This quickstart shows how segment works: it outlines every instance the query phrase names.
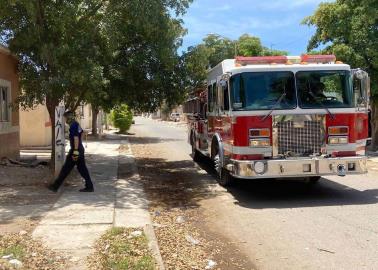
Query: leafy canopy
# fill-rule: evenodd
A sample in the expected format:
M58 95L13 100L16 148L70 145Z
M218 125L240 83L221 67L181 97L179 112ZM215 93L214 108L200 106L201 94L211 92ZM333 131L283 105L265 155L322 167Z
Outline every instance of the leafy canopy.
M205 80L206 79L207 69L215 66L225 59L230 59L235 57L235 55L242 56L256 56L279 55L287 55L287 51L271 50L262 45L260 38L246 34L242 35L238 40L234 40L215 34L210 34L205 37L202 43L196 46L188 48L188 51L184 53L183 58L184 58L186 74L186 83L188 91L202 87Z
M329 3L321 3L313 15L304 19L303 23L316 27L316 32L309 42L308 51L315 49L321 48L323 52L334 53L338 58L354 67L360 67L369 72L372 80L372 90L374 95L378 96L378 2L375 0L363 0L359 1L349 0L336 0L335 2Z

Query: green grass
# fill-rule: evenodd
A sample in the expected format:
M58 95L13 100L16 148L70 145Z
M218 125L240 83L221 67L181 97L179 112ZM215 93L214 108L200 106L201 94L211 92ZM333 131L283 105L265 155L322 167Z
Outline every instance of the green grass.
M133 270L155 270L155 262L153 256L152 256L148 247L148 241L144 233L138 237L130 237L130 234L137 229L121 228L112 228L105 233L96 244L96 251L94 255L96 257L91 257L90 260L91 269Z
M13 258L15 258L19 260L22 260L25 255L25 248L22 246L17 244L15 245L3 248L0 248L0 257L8 255L13 254Z

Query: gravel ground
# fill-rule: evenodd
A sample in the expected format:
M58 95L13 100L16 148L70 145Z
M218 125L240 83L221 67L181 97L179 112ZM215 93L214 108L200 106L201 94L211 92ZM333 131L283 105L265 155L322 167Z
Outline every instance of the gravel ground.
M53 205L59 197L59 194L55 194L47 190L46 186L52 179L50 168L46 166L39 166L35 168L27 168L9 164L6 166L0 165L0 270L13 269L9 262L12 259L16 259L22 262L22 269L33 270L45 270L49 269L53 270L64 269L66 259L59 255L44 247L43 243L31 239L30 235L39 222L41 218ZM11 254L15 253L10 259L2 259L2 257Z
M115 269L122 270L120 269L131 270L152 270L156 269L154 259L148 248L148 241L141 228L112 228L105 233L95 244L95 252L88 257L88 263L89 269L98 270Z
M44 247L44 246L41 242L33 240L26 231L22 231L18 234L8 234L4 236L0 236L0 269L3 270L13 269L38 270L55 270L64 269L65 267L66 258L63 257ZM15 266L19 263L19 267Z
M247 263L248 259L243 257L235 246L228 240L220 237L210 231L203 222L205 218L201 208L201 202L216 195L210 183L200 178L198 171L193 162L187 160L171 162L163 158L170 153L165 153L169 147L152 138L131 137L132 151L136 157L138 169L150 202L150 210L154 225L155 232L158 240L160 249L166 268L170 270L177 269L223 269L227 270L254 269Z

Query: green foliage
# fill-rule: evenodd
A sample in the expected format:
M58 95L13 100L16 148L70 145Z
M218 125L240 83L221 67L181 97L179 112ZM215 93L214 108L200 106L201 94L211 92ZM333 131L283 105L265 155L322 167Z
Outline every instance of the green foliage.
M133 116L132 112L131 111L127 105L123 104L117 106L112 110L111 115L112 122L115 127L119 129L120 133L126 133L130 128L132 124Z
M26 252L25 251L25 247L19 244L14 244L14 245L6 247L7 248L1 248L0 246L0 257L7 255L13 254L13 257L19 260L22 260L24 257Z
M152 270L156 269L154 259L149 250L148 245L148 241L144 233L140 236L134 236L130 235L137 229L133 228L114 228L109 230L97 241L95 251L94 257L91 258L90 269L100 269L133 270Z
M329 3L321 3L313 15L304 19L303 23L312 26L316 26L316 32L309 42L308 49L310 51L323 46L322 52L334 53L338 59L347 63L354 67L359 67L368 71L371 76L372 82L371 84L373 95L378 96L378 5L376 0L364 0L360 1L346 0L339 0Z
M163 1L149 0L143 1L137 0L123 1L112 0L109 5L105 22L105 30L108 36L113 56L106 70L109 77L112 100L118 100L129 105L133 109L145 111L153 111L160 106L164 100L169 103L178 103L184 94L182 90L183 85L182 78L182 62L176 51L182 44L181 36L186 32L182 27L182 21L171 16L172 8L177 8L176 12L183 12L190 1L177 0Z
M23 91L20 101L24 106L31 106L36 103L52 102L53 106L66 96L79 96L83 90L98 86L102 81L102 70L97 61L101 51L98 45L101 38L99 26L102 16L100 11L104 6L103 1L99 0L87 1L83 0L67 1L60 1L58 6L54 1L5 0L0 2L0 34L3 43L7 44L12 52L17 55L20 61L20 67L21 84Z
M185 82L187 91L203 87L206 79L207 69L215 66L225 59L231 59L235 57L235 55L240 56L258 56L281 55L287 55L287 51L275 50L271 50L262 45L260 38L245 34L241 36L238 40L232 40L216 34L210 34L205 37L202 43L196 46L188 48L188 51L184 53L183 58L185 65L186 78Z
M263 51L263 46L262 46L260 38L248 35L249 34L243 34L239 39L237 43L238 43L238 55L241 56L257 56L262 55Z
M54 109L63 100L68 108L73 110L83 101L90 103L96 108L102 108L109 112L116 104L128 103L131 108L147 111L154 111L164 100L171 105L179 102L184 98L183 83L183 64L176 50L181 44L181 38L185 31L182 27L182 22L177 16L182 15L193 0L107 0L47 0L41 1L19 0L1 0L0 5L0 43L5 45L18 57L22 94L18 100L25 107L32 107L37 104L46 103L52 122L54 122ZM52 143L52 159L54 158L55 144Z

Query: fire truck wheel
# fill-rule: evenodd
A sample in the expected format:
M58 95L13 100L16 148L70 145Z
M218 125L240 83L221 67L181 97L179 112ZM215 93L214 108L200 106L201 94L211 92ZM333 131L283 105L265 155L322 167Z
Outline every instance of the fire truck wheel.
M196 162L200 161L201 157L201 156L200 152L196 149L193 134L191 137L191 141L192 155L193 161Z
M312 176L314 177L309 177L309 182L310 184L314 184L318 183L321 178L321 176Z
M201 154L198 150L197 151L193 145L192 148L192 157L194 162L199 162L201 159Z
M223 168L222 167L221 173L218 177L217 180L220 185L224 187L229 187L233 185L235 181L234 182L234 178L230 175L229 171Z

